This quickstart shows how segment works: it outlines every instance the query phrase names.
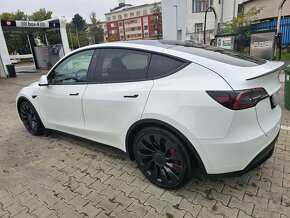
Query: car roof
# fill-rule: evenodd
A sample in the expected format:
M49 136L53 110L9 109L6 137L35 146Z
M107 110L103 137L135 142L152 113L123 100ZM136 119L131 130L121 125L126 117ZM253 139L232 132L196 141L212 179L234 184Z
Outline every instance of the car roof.
M162 40L133 40L129 41L124 41L112 42L94 45L88 46L80 49L96 48L109 47L132 48L144 50L161 53L169 54L174 55L177 57L182 53L187 55L181 57L191 61L196 61L198 62L196 58L198 58L216 61L222 63L243 67L250 67L260 65L266 63L266 61L262 59L245 55L229 50L213 46L205 45L198 44L193 41ZM189 59L188 56L193 56Z

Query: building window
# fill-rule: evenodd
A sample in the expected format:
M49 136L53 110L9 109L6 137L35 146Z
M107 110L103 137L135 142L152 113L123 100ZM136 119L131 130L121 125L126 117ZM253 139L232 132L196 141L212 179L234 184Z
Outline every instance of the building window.
M144 17L143 20L144 23L148 23L148 17Z
M113 16L113 20L116 20L116 16Z
M107 17L107 21L110 21L112 19L109 17Z
M148 30L148 25L145 25L144 28L144 30Z
M119 22L119 26L123 26L123 22Z
M134 13L132 11L130 14L130 17L134 17Z
M140 16L141 15L140 11L137 11L136 14L136 16Z
M128 14L124 14L124 18L127 18L128 16Z
M192 11L193 13L198 12L202 12L206 11L207 8L211 6L212 6L213 2L213 0L192 0Z
M121 20L122 19L122 15L118 15L118 20Z
M143 10L143 15L147 15L147 10Z
M204 31L203 30L203 23L195 23L195 24L194 28L196 33Z
M148 32L145 33L145 38L148 38L149 34L148 36Z

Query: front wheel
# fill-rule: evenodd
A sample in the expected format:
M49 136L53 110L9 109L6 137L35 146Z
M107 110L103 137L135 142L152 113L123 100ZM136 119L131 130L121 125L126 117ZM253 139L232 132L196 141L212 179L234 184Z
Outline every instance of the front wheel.
M19 108L19 113L22 121L27 130L33 135L42 135L43 133L43 128L42 123L36 111L33 106L29 102L25 101L23 102L22 102Z
M170 132L164 129L156 127L149 127L142 130L136 135L134 143L134 152L136 161L139 168L146 178L156 185L161 187L170 189L174 188L178 188L184 185L189 179L191 175L191 166L189 154L186 150L186 145L173 134Z

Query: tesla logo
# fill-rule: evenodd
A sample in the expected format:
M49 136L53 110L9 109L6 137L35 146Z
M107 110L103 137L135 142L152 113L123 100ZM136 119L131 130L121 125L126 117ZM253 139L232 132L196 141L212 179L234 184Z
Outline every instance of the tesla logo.
M7 26L11 26L13 24L9 21L7 21L6 24Z

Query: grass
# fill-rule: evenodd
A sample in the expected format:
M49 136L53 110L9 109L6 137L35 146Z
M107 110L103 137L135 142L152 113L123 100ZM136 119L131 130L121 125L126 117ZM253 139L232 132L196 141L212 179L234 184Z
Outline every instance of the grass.
M284 61L290 61L290 53L282 53L281 56L281 60Z

